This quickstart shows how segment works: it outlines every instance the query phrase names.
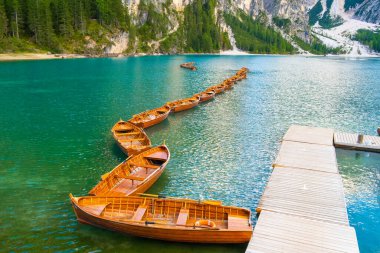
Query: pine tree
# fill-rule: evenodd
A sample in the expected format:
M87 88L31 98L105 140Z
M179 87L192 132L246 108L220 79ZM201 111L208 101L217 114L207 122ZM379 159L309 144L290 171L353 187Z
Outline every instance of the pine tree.
M7 32L7 19L5 10L4 5L4 0L0 0L0 39L4 38L6 36Z
M9 31L13 37L15 37L19 38L21 33L23 33L23 16L20 3L19 0L5 0L5 8L8 15L9 25L10 31Z

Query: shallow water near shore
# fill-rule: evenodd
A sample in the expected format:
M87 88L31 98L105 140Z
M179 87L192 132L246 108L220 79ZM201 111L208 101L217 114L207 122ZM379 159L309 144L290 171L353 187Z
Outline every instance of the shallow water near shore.
M171 115L166 121L146 130L154 144L167 143L172 157L165 172L149 192L188 198L222 200L224 204L247 207L254 211L271 172L271 163L276 156L281 138L292 123L333 128L339 131L358 132L374 135L380 123L380 59L309 58L292 56L190 56L155 56L103 59L77 59L15 62L0 62L0 128L0 196L0 250L22 252L44 251L51 252L114 252L118 251L143 252L244 252L246 245L204 245L172 243L126 236L77 223L68 198L70 192L77 196L86 194L98 181L101 175L110 170L125 158L112 139L110 128L120 118L127 119L136 113L159 106L168 101L190 96L232 75L244 65L250 69L248 78L214 100L187 111ZM356 228L361 252L379 252L380 216L380 154L337 150L339 168L344 180L350 223ZM195 61L198 69L194 72L179 68L179 63Z

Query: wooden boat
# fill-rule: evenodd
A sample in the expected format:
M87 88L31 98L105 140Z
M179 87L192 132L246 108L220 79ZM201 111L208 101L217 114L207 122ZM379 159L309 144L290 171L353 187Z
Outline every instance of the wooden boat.
M184 63L180 65L180 67L192 70L193 71L194 71L198 69L193 65L196 63L192 62L186 62L188 63Z
M168 105L164 105L164 106L157 108L135 115L129 120L128 121L142 128L147 128L161 122L167 118L171 110L171 109Z
M238 76L239 78L238 82L239 81L243 79L246 79L246 76L248 72L248 68L247 68L244 67L240 69L236 74L237 78Z
M168 149L164 144L147 150L135 156L130 157L116 167L110 172L103 175L100 182L89 192L90 195L103 196L124 196L133 195L144 192L150 188L157 180L163 172L170 158L170 153Z
M111 130L113 134L113 137L123 152L128 155L134 155L151 148L151 142L144 130L129 122L124 121L120 119L113 127Z
M167 105L171 107L172 112L178 112L190 109L198 105L200 101L200 96L198 95L194 95L193 97L177 100L172 102L168 102Z
M200 96L200 102L204 102L209 100L215 97L215 92L211 90L209 91L205 91L198 94L196 94Z
M212 86L205 90L208 91L213 91L216 93L214 94L219 94L225 91L225 87L222 85L216 85Z
M228 80L226 81L225 81L220 85L223 85L225 90L229 90L233 88L234 84L235 83Z
M250 240L252 233L252 228L250 219L251 212L247 209L229 206L223 206L220 202L212 201L199 201L182 199L137 197L133 196L125 197L100 197L96 196L74 197L70 193L70 197L76 217L79 222L110 230L135 236L170 241L198 243L245 243Z

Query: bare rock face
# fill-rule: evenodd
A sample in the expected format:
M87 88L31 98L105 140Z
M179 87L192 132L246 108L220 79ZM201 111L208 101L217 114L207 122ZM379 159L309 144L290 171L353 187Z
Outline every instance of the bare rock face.
M354 17L360 20L376 24L380 24L380 0L366 0L356 8L355 15Z
M122 54L128 47L129 40L128 33L125 32L118 34L109 40L113 43L111 46L105 48L105 53L108 54Z
M265 9L272 17L278 17L284 19L289 19L291 22L291 31L296 32L299 30L305 30L308 25L308 12L309 0L263 0Z

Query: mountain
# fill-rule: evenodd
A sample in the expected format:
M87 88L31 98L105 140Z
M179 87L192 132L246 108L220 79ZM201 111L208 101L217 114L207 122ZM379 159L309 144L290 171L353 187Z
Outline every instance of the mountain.
M365 37L372 38L376 38L376 30L380 29L380 26L376 25L380 23L380 0L319 0L310 6L309 15L309 23L311 27L311 34L330 48L335 48L339 49L339 53L347 55L356 56L360 55L365 56L376 55L377 47L373 47L373 45L376 41L367 41L363 44L356 39L361 36L357 36L358 31L363 30L367 31L373 35Z
M290 54L299 52L320 54L339 53L349 53L359 49L348 44L357 45L363 51L366 47L351 39L358 29L364 28L373 30L377 27L367 22L379 23L380 19L379 0L208 0L0 0L0 52L8 52L46 50L56 53L76 53L93 55L126 53L130 54L145 53L150 54L161 53L165 54L186 53L216 53L227 50L239 50L254 53L271 53Z

